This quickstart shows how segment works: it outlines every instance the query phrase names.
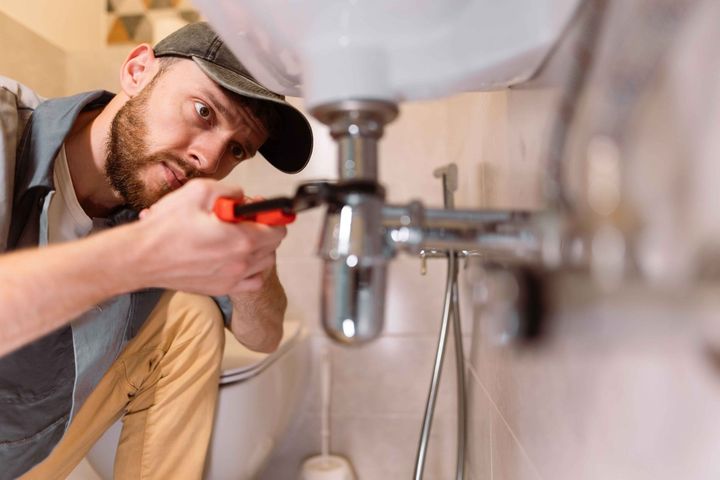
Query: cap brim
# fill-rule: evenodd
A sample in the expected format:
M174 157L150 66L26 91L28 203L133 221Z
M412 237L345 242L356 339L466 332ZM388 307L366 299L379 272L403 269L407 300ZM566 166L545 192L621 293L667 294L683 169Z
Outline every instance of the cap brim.
M280 117L280 125L276 126L270 138L260 147L259 151L267 161L278 169L286 173L298 173L308 164L313 148L313 136L309 122L303 114L277 94L266 89L257 83L233 71L201 58L193 56L193 61L212 79L224 88L241 95L271 102L277 106L277 111Z

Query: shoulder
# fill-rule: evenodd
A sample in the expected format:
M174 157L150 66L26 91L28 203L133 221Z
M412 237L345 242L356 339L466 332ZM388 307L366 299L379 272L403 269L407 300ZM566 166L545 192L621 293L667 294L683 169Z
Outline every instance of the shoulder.
M3 108L14 108L19 111L24 110L34 110L38 105L44 101L44 98L40 96L30 88L12 79L0 75L0 102Z

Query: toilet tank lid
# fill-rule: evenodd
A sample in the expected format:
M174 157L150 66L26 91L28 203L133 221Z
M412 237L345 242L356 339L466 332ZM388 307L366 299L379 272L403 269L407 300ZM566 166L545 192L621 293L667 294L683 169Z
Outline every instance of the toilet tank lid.
M232 377L233 380L237 380L241 377L257 374L259 370L265 368L276 359L283 355L286 350L296 341L303 331L302 325L299 321L287 320L284 323L283 334L280 345L275 352L268 354L253 351L239 343L230 331L226 329L225 334L225 352L223 358L221 369L221 378Z

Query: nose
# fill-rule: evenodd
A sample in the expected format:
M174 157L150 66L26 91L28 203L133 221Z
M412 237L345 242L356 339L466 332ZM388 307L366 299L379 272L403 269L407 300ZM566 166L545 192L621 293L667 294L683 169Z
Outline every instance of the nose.
M190 147L188 153L192 165L200 172L209 175L216 173L219 167L227 148L228 141L222 136L215 134L210 134L197 137Z

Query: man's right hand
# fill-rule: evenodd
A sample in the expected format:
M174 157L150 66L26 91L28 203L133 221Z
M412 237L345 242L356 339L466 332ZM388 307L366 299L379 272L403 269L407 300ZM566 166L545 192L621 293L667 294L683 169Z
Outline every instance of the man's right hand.
M256 275L271 268L275 261L275 251L286 234L286 227L273 227L253 222L229 223L219 220L212 212L215 201L219 196L242 197L243 193L241 189L206 179L193 179L181 188L167 195L141 214L141 220L136 224L137 240L130 248L136 249L138 265L136 272L143 287L160 287L211 295L222 295L243 290L244 285L251 289L258 283L251 280Z

